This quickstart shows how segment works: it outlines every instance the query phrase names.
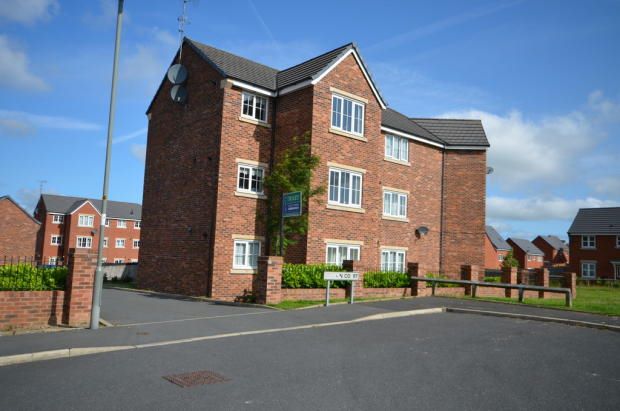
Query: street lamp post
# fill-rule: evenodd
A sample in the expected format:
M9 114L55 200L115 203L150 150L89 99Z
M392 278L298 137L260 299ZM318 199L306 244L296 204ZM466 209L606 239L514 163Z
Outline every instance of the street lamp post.
M101 216L99 231L99 235L97 259L97 263L94 282L91 313L90 329L98 329L100 316L101 298L103 282L102 263L104 233L107 214L109 176L114 121L118 64L122 21L124 0L118 0L118 6L113 67L109 113L106 152L103 188Z

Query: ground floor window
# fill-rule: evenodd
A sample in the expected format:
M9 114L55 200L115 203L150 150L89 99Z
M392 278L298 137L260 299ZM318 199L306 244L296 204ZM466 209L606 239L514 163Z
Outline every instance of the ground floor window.
M498 260L501 262L503 262L505 257L503 254L499 254L501 255L498 255Z
M124 263L124 259L120 258L115 258L114 261L115 264L120 264Z
M334 244L328 244L326 252L326 262L329 264L341 265L344 260L353 260L358 261L360 258L360 245Z
M383 250L381 253L381 271L389 271L404 272L405 268L405 251L399 250Z
M596 262L582 262L581 265L581 273L583 278L595 278L596 276Z
M257 268L257 260L260 253L260 242L255 240L234 240L234 257L233 268L246 269L253 269Z
M51 265L57 265L58 259L58 257L49 257L48 260L48 264Z

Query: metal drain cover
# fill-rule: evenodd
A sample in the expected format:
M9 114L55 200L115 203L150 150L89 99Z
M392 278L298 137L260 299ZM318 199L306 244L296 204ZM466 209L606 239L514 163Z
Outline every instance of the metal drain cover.
M220 383L230 381L229 379L215 372L205 370L203 371L198 371L192 372L173 375L163 376L164 379L181 387L191 387L200 385L204 385Z

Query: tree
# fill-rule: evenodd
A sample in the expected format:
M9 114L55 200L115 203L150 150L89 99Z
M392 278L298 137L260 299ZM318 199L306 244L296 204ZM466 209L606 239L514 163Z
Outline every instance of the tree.
M505 257L504 258L502 265L503 268L507 268L518 267L518 262L515 257L514 259L513 250L509 250Z
M281 239L280 236L281 194L288 192L301 191L303 195L302 213L301 217L292 217L284 219L284 238L283 247L284 251L287 246L296 242L295 237L306 234L308 226L308 205L311 198L324 193L325 188L321 186L311 188L311 180L313 171L319 164L321 158L311 153L310 138L310 132L306 132L300 137L296 136L291 139L291 146L283 151L270 173L265 177L264 184L269 196L269 201L267 213L267 233L270 240L270 252L274 254L279 253Z

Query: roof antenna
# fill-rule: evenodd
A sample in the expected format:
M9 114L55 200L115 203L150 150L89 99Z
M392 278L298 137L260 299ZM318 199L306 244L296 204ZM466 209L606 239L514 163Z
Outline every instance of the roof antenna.
M172 85L170 93L171 99L175 102L182 105L186 103L188 94L185 85L188 75L186 67L181 64L181 58L183 43L185 25L189 23L186 15L187 9L187 4L192 0L183 0L183 11L182 15L178 17L179 27L179 35L180 39L179 48L179 56L178 63L174 64L168 69L167 76L168 79Z
M183 9L182 14L177 19L179 24L178 28L179 36L179 63L181 62L182 46L184 37L185 29L185 25L190 23L187 17L187 5L192 0L183 0Z
M49 181L45 180L37 180L39 181L40 191L40 196L42 193L44 184L45 184Z

